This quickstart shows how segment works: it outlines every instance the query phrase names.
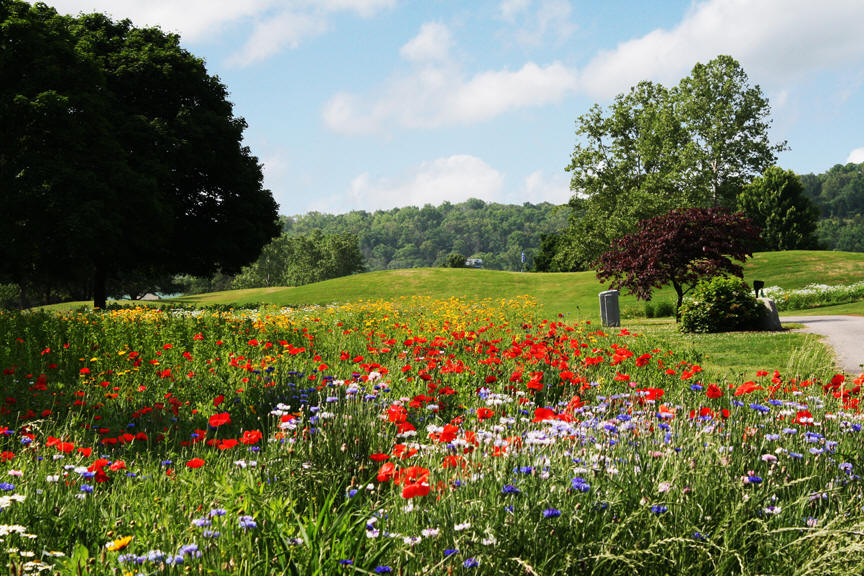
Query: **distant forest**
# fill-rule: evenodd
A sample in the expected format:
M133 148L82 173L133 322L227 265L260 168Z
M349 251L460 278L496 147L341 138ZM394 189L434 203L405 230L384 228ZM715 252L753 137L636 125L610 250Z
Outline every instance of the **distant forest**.
M855 252L864 252L864 163L858 164L849 163L845 165L837 164L826 172L818 175L810 174L800 176L805 188L805 194L820 208L821 218L818 224L818 239L825 249Z
M319 229L325 235L348 234L356 237L368 271L445 265L448 254L458 253L467 257L483 259L483 268L515 271L523 269L522 252L526 255L525 270L531 267L533 254L539 249L542 234L559 231L567 226L569 211L568 206L557 206L549 203L513 205L490 203L477 199L456 204L446 202L439 206L426 205L420 209L412 206L372 212L357 211L336 215L315 212L282 218L285 233L290 237L307 236Z

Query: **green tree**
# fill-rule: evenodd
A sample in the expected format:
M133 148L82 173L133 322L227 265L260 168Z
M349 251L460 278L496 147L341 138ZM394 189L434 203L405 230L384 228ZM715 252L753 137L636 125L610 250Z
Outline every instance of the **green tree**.
M745 186L738 196L738 206L761 230L761 240L759 249L772 251L777 250L812 249L818 247L816 236L819 209L804 195L804 187L798 176L794 172L775 166L767 168L764 173Z
M452 268L465 268L467 258L463 254L457 253L451 253L447 255L445 263L445 267Z
M741 186L774 162L776 152L784 148L785 144L771 145L767 136L770 109L758 86L752 87L739 64L729 56L720 56L706 64L697 64L690 75L672 90L651 82L641 82L627 93L618 96L606 111L596 105L577 119L577 143L567 169L571 174L571 220L567 232L559 243L553 262L558 269L586 268L592 266L614 239L635 231L638 221L664 213L673 208L722 205L732 206Z
M787 148L785 142L773 144L769 141L768 132L771 123L769 102L758 85L751 86L747 74L736 60L728 55L721 55L705 64L697 63L689 76L682 79L675 94L676 110L689 139L682 162L687 166L693 188L710 191L710 204L732 207L744 184L775 163L777 153Z
M275 203L269 191L263 189L261 167L242 142L245 121L234 116L225 87L205 70L203 62L180 47L179 37L151 28L134 28L129 21L114 22L100 13L66 18L45 5L9 0L0 3L0 132L0 205L0 277L29 289L34 286L65 286L93 296L95 306L104 306L109 286L146 269L160 276L175 274L211 275L218 270L231 275L256 258L262 246L278 233Z

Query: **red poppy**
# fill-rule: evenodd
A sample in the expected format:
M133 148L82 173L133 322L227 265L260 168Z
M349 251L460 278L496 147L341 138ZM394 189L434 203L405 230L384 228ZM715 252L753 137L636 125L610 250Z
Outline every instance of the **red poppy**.
M243 433L240 442L246 445L253 445L257 443L263 436L261 432L257 430L248 430Z
M408 499L425 496L429 494L430 488L430 484L423 482L418 483L407 483L403 488L402 493L402 497Z
M194 458L190 460L186 463L187 467L195 469L201 468L205 463L204 459L198 458Z
M710 398L715 399L720 398L724 396L724 392L717 385L712 383L708 387L705 393Z
M375 461L378 462L384 461L390 458L389 454L383 453L376 453L370 455L370 458Z
M379 469L378 473L376 477L379 482L387 482L392 480L396 477L397 473L397 469L395 465L391 462L385 462Z
M212 415L209 419L209 425L213 427L218 427L231 422L230 414L226 412L227 413L220 413Z
M547 408L539 408L535 409L533 422L539 422L557 418L554 410Z
M748 381L741 385L735 390L734 395L737 396L750 393L757 390L763 390L763 388L754 382Z

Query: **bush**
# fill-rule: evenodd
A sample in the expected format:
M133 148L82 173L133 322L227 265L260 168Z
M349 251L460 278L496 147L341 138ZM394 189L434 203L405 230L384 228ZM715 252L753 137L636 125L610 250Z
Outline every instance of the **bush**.
M15 309L18 307L20 296L20 288L15 284L0 284L0 310L7 309Z
M685 332L707 333L755 329L758 325L761 312L761 306L746 284L739 278L728 276L717 276L701 282L695 287L693 295L685 300L680 309L680 331Z
M644 303L644 316L647 318L657 318L670 317L674 316L675 311L675 307L673 303L666 301L658 302L654 303L650 301Z

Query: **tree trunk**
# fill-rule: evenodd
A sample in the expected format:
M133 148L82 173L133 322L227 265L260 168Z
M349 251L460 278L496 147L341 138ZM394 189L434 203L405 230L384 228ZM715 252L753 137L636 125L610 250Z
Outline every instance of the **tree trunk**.
M677 295L677 301L675 309L675 317L676 323L680 321L680 307L683 302L683 289L677 282L673 280L672 283Z
M97 264L94 272L93 283L93 293L94 309L105 309L107 298L106 277L107 275L104 266L101 264Z

